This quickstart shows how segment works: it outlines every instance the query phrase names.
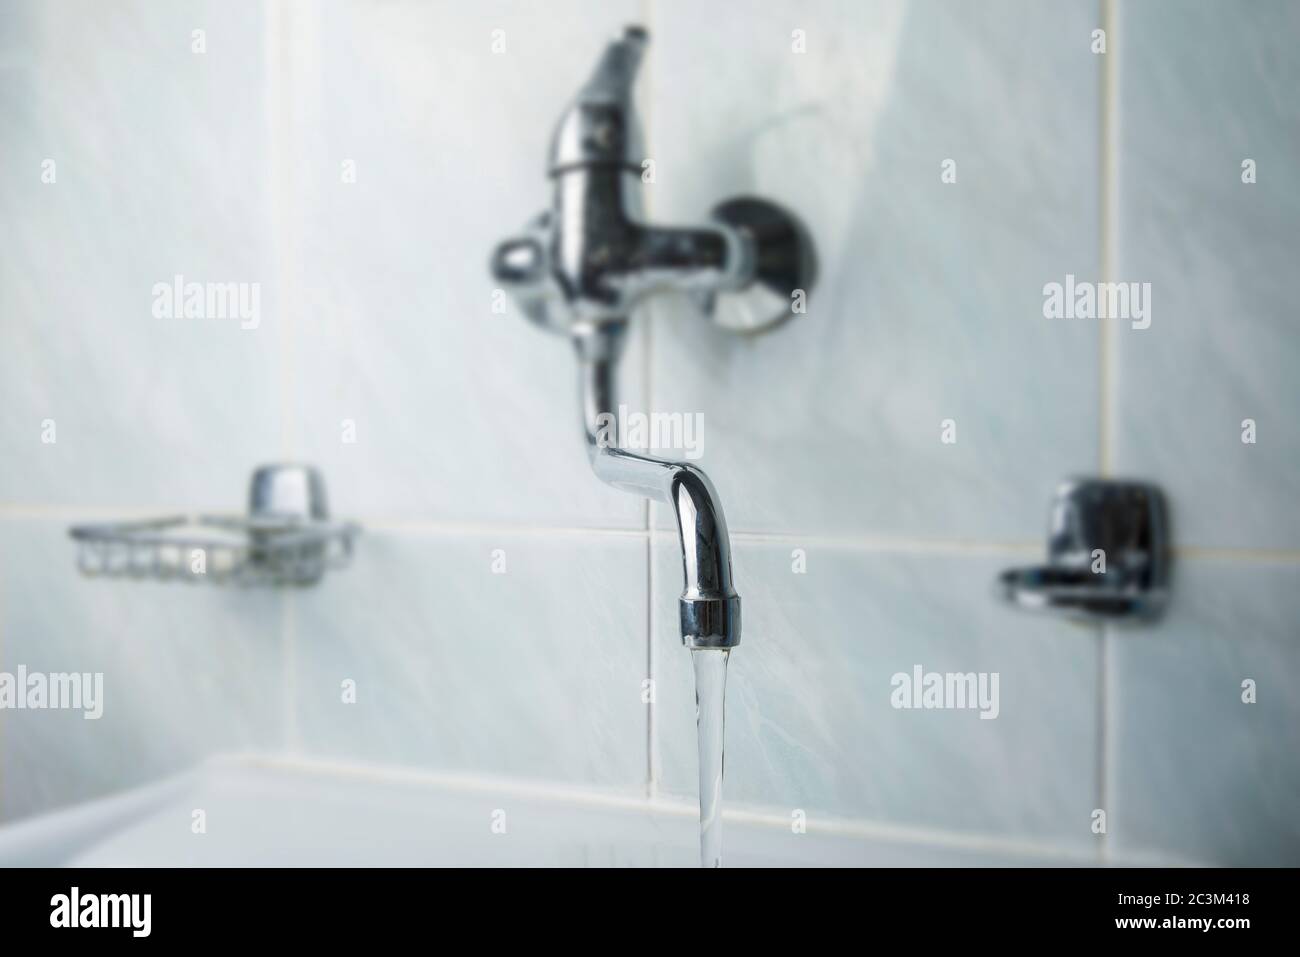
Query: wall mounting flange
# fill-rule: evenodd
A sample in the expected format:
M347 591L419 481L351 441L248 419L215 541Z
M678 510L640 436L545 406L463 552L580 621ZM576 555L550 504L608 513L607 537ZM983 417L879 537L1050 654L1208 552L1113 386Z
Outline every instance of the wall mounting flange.
M712 320L720 327L732 332L755 334L770 330L798 314L800 295L805 302L815 282L817 269L814 244L807 230L793 213L768 200L745 196L727 200L712 208L711 217L733 229L752 243L754 258L752 278L739 289L717 291L701 303Z

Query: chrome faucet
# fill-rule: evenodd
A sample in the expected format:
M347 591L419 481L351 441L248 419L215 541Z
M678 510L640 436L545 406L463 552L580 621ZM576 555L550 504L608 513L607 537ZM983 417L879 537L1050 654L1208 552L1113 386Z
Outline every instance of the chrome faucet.
M700 228L664 228L646 224L641 217L645 156L641 129L632 100L633 83L648 40L645 30L631 26L607 46L592 75L561 118L551 144L547 173L554 184L553 207L529 223L523 235L500 243L492 258L492 274L533 323L573 338L579 356L583 414L588 452L595 475L614 486L667 504L677 517L686 585L680 600L681 635L687 647L726 649L739 643L740 599L733 588L729 539L722 507L712 483L699 468L619 449L611 425L618 410L616 372L632 310L651 294L668 288L687 292L719 325L739 331L760 331L788 318L811 285L815 269L811 244L793 216L773 204L755 198L735 198L714 208L712 225Z

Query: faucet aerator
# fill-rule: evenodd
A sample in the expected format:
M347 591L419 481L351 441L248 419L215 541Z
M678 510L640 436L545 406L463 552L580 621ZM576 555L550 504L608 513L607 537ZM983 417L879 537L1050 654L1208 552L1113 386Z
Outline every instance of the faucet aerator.
M726 598L681 598L679 603L682 644L693 650L708 649L726 650L739 644L741 628L741 604L739 596L734 595Z

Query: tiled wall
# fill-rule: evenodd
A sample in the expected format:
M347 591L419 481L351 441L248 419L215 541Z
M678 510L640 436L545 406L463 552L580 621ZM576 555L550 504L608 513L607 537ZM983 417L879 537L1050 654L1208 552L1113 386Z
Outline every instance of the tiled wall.
M552 123L606 39L624 22L645 22L653 38L639 89L657 175L646 202L655 219L694 222L717 200L751 191L798 208L817 240L821 271L809 313L766 337L739 340L714 331L681 300L663 299L644 315L622 372L632 407L704 413L705 459L731 523L746 635L731 664L727 800L1079 856L1251 863L1300 863L1300 588L1296 412L1300 350L1288 273L1300 250L1297 10L1288 3L697 3L687 2L251 5L7 3L0 10L0 214L10 246L1 261L0 669L105 670L111 699L99 724L44 713L0 714L0 817L11 818L150 778L216 750L255 748L558 780L629 793L694 793L693 681L675 629L681 562L667 515L597 483L581 454L570 347L492 309L486 253L548 201L542 167ZM78 579L63 529L72 520L186 508L237 508L252 466L288 456L323 466L336 510L367 525L354 566L306 592L253 593ZM1100 472L1157 479L1171 498L1178 554L1171 612L1154 630L1088 629L1016 614L991 600L993 575L1041 554L1047 500L1059 478ZM264 319L257 330L150 316L149 288L178 272L204 280L261 281ZM1153 283L1152 328L1042 318L1042 286L1070 274ZM1000 716L890 708L890 676L915 666L1001 674ZM1240 443L1242 419L1257 420L1258 444ZM207 29L207 53L189 52L193 28ZM39 442L43 419L57 420L57 444ZM342 680L357 682L357 704L339 703ZM53 157L59 181L41 184L41 160ZM1241 183L1242 159L1257 161L1258 182ZM946 418L957 421L957 444L939 442ZM1244 679L1257 681L1258 703L1241 703ZM1107 30L1107 54L1090 52L1096 28ZM1092 833L1095 808L1107 810L1107 835ZM940 182L943 160L956 160L957 183Z
M0 819L16 818L158 777L216 750L277 747L282 737L284 670L280 595L79 578L66 528L78 520L242 508L248 472L259 460L277 458L282 428L280 315L273 222L272 123L263 95L273 72L264 51L265 18L251 5L4 1L0 10L0 309L0 671L103 672L104 716L95 722L70 711L0 711ZM152 317L152 286L179 273L197 280L261 282L263 323L244 332L229 321L165 320ZM191 31L207 23L209 54L191 54ZM45 160L53 161L53 182L42 182Z

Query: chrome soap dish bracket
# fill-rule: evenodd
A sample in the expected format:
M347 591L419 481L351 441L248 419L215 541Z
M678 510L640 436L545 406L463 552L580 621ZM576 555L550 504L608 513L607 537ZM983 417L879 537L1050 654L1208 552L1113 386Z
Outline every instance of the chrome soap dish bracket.
M318 581L327 570L347 565L360 526L330 521L323 478L316 468L302 465L276 464L259 467L252 475L247 516L200 515L76 525L68 533L78 544L78 568L84 575L139 578L241 585L309 585Z
M1005 601L1022 608L1053 613L1069 619L1089 623L1147 622L1159 617L1168 601L1169 543L1167 511L1162 491L1154 485L1132 481L1081 479L1064 482L1057 490L1051 512L1047 562L1043 566L1006 570L997 579L997 592Z

